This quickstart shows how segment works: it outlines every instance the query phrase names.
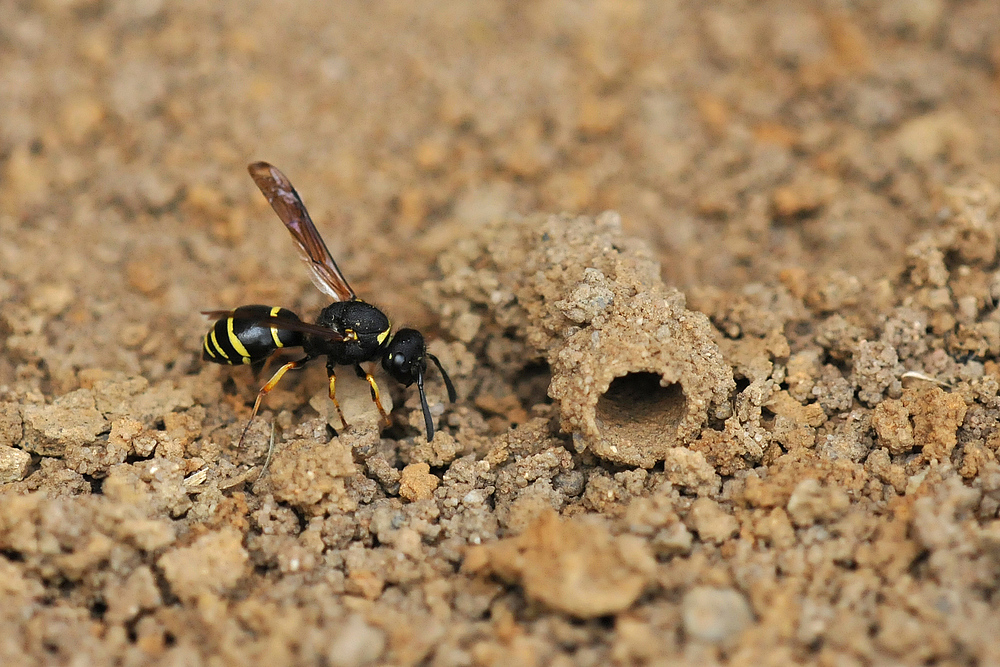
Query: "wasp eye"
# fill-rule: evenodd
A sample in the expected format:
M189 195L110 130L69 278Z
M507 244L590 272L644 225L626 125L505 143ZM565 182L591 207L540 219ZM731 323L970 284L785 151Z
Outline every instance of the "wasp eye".
M405 360L404 356L398 353L393 356L393 363L398 366L402 366Z

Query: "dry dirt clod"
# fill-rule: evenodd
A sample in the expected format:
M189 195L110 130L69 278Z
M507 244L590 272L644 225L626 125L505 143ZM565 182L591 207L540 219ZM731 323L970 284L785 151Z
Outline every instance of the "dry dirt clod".
M14 482L23 479L27 472L31 459L31 455L20 449L4 446L0 446L0 484Z
M736 590L700 586L692 589L686 593L682 601L683 629L694 639L715 644L732 643L740 632L750 625L753 619L753 614L745 597Z
M90 390L81 389L58 398L50 405L28 405L23 408L24 432L23 447L28 451L50 456L63 454L69 447L80 444L89 444L95 442L98 435L108 428L107 419L96 409L94 394Z
M434 490L438 487L440 480L429 472L430 468L427 463L415 463L407 466L403 469L399 481L399 494L407 500L411 501L431 499Z
M631 605L648 585L656 564L645 542L631 537L612 537L602 524L580 520L562 520L552 511L542 513L521 535L492 544L473 548L467 554L464 567L467 571L494 575L523 586L528 597L542 602L547 606L580 618L593 618L621 611Z
M233 529L225 528L219 531L205 534L189 546L176 548L162 555L157 563L171 587L172 592L182 599L193 600L206 593L221 594L228 592L244 574L249 555L242 546L242 536Z

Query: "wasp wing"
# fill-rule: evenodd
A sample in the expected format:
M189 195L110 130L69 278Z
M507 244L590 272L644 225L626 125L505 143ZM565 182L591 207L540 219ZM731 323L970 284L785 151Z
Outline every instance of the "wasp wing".
M258 316L238 313L239 309L227 310L201 311L203 315L216 319L221 319L234 316L260 324L284 330L301 332L319 338L334 342L345 340L345 336L334 329L304 322L300 320L280 316L262 315Z
M275 167L266 162L256 162L248 165L248 170L255 183L291 234L295 241L301 257L309 265L311 278L318 289L337 301L348 301L357 297L342 274L310 217L300 197L285 175Z

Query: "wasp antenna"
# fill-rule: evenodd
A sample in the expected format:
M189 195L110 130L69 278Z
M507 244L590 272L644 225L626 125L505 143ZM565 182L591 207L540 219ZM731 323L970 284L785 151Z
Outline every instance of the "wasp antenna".
M457 399L457 394L450 378L437 357L427 352L427 355L434 363L438 368L441 374L445 384L450 402L454 403Z
M434 426L424 388L424 379L423 374L421 371L417 376L417 382L418 392L424 417L427 436L427 441L432 442L434 435Z

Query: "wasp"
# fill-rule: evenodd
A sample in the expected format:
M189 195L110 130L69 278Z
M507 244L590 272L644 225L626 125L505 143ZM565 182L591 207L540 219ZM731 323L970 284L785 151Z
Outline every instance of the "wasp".
M228 310L202 312L218 319L203 339L202 360L223 364L251 366L258 373L271 355L284 348L302 347L304 356L281 366L259 390L250 417L240 439L241 444L265 397L289 370L299 369L315 358L325 357L329 384L329 394L345 430L349 428L335 394L337 366L352 366L359 377L367 380L373 400L386 424L390 423L380 398L379 388L371 372L365 370L360 364L379 361L386 372L405 387L417 383L428 442L434 438L434 425L423 387L429 358L442 374L450 402L456 402L456 393L452 382L439 360L427 351L423 335L414 329L404 328L393 333L389 318L378 308L358 297L341 272L317 230L299 195L283 173L267 162L255 162L248 166L249 173L291 235L316 287L334 301L321 311L314 324L303 321L291 310L276 306L250 305Z

